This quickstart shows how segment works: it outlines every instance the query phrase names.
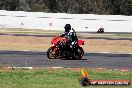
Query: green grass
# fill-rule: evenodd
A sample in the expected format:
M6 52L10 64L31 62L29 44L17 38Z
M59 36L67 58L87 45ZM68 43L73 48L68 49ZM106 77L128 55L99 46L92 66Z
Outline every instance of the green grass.
M115 36L119 36L126 37L131 37L132 39L132 33L130 34L115 34Z
M79 37L99 37L112 38L132 38L132 34L125 34L127 33L121 34L112 33L114 34L108 34L102 33L104 34L99 34L85 33L80 34L82 33L77 33L82 35ZM84 35L86 36L83 36Z
M0 88L85 88L80 85L78 80L81 76L81 71L77 71L62 69L50 69L32 70L28 70L18 69L20 70L14 69L16 70L11 70L3 71L5 70L0 70ZM92 79L131 79L132 81L132 72L122 72L110 70L100 71L97 72L97 71L90 70L89 73L89 77ZM132 88L132 86L87 86L87 88Z
M124 38L129 37L127 38L132 38L132 34L101 34L103 35L99 34L100 37L113 37L117 38L115 37L119 38L117 37L121 38L119 37Z

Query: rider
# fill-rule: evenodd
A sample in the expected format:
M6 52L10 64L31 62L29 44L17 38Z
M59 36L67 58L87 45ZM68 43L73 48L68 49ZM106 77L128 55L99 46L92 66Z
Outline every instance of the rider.
M70 42L70 48L75 48L73 47L77 44L78 40L75 30L73 28L72 29L70 24L66 24L64 28L65 30L60 36L62 37L66 37L66 41L69 42Z

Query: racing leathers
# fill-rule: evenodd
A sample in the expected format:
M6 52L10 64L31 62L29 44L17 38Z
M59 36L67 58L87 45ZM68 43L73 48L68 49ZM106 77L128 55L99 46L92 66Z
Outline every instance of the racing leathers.
M74 48L75 46L78 42L78 39L75 31L72 27L72 30L71 28L69 32L64 32L59 36L64 37L65 37L67 42L71 43L70 44L70 48Z

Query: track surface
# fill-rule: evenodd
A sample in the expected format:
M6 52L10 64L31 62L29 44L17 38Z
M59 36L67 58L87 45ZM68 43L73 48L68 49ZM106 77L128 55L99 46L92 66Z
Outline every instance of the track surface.
M128 40L132 41L132 38L116 38L102 37L88 37L78 36L78 38L87 39L100 39L113 40ZM31 35L27 34L12 34L0 33L0 35L4 35L17 36L29 36L42 37L56 37L58 35L39 35L29 34Z
M132 69L132 55L128 54L109 54L93 53L85 53L85 56L84 54L83 60L62 60L58 59L54 60L49 60L46 55L46 52L39 52L23 51L5 51L1 50L0 53L0 65L5 66L27 66L25 67L29 66L46 67L97 67L110 68L114 69L119 68L127 68Z

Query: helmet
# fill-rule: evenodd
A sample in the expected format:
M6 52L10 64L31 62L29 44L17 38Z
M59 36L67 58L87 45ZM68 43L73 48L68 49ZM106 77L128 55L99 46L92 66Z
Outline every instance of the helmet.
M69 32L71 29L71 25L70 24L66 24L64 28L65 28L65 32Z

